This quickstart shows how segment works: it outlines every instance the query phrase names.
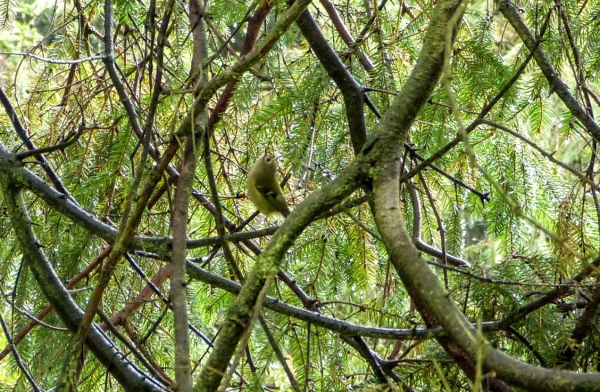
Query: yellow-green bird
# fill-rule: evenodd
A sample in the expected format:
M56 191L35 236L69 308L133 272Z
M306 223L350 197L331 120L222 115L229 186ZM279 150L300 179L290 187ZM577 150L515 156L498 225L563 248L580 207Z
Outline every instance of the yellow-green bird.
M289 215L290 211L276 178L276 163L272 156L266 151L264 155L258 159L249 172L247 176L247 194L249 198L259 211L269 217L275 215L279 214L286 218Z

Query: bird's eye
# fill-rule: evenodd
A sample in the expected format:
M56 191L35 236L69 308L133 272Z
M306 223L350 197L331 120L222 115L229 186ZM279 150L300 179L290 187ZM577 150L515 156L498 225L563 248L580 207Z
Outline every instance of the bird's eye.
M266 157L266 161L269 162L271 162L271 157Z

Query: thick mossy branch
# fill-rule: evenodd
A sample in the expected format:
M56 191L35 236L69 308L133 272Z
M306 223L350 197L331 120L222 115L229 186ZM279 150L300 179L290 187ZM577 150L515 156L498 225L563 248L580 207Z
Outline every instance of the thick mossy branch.
M375 142L371 152L376 159L373 172L376 222L392 262L404 285L414 301L419 305L426 320L438 322L449 334L453 342L467 354L472 364L480 357L486 371L493 372L502 380L532 391L600 391L600 375L543 369L523 363L493 348L489 342L482 340L441 284L413 244L406 230L400 209L399 190L400 164L402 150L400 144L406 137L408 129L420 107L426 99L422 92L429 93L435 87L441 73L446 25L460 1L439 2L425 39L421 57L399 96L382 120L381 131L375 134L380 139Z
M264 291L264 285L277 273L287 251L302 232L317 216L340 202L372 177L370 171L376 159L388 153L389 145L403 146L410 125L432 92L441 71L447 22L460 2L440 2L432 16L432 22L428 31L419 64L414 70L405 86L388 111L363 149L363 153L334 180L305 199L292 213L272 238L265 250L259 257L239 295L230 307L212 353L202 371L195 387L196 391L212 391L218 386L238 343L246 329L251 327L250 321L255 311L255 304L261 302L259 294Z

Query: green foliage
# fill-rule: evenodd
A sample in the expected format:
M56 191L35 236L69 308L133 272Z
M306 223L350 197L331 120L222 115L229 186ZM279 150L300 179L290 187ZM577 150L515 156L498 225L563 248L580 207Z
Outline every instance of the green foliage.
M597 182L596 144L552 90L537 65L532 61L485 118L518 133L522 139L490 125L479 125L469 134L469 143L482 170L501 186L501 193L469 161L463 141L429 166L411 179L420 204L411 199L405 182L402 187L402 209L408 230L419 225L421 242L471 263L473 268L443 269L441 258L423 252L469 320L493 321L507 317L538 296L569 279L599 253L599 209L582 180L541 154L536 147ZM14 53L24 51L49 60L74 60L102 53L104 45L90 30L102 31L103 10L100 3L52 5L19 3L13 17L9 1L0 1L0 51L13 53L0 55L0 81L37 148L59 144L80 127L85 130L75 143L47 154L48 163L83 210L111 227L118 229L143 149L101 60L70 63L39 60ZM210 138L210 149L219 195L226 218L239 226L255 209L243 196L246 172L267 147L277 157L279 178L289 175L284 190L292 207L335 177L354 160L343 97L295 25L260 62L241 78ZM281 268L297 287L276 281L268 295L296 307L304 306L297 290L305 292L322 315L356 325L410 330L424 327L408 294L390 263L367 202L312 223L292 245ZM373 90L366 93L380 113L384 113L416 64L433 2L390 2L381 10L366 10L364 1L336 2L337 12L354 38L361 40L358 48L348 48L320 3L310 9L334 50L358 83ZM461 120L468 126L515 74L529 53L506 21L482 2L473 2L464 18L453 53L452 95L459 103ZM339 333L286 314L265 310L261 313L301 389L317 391L380 390L370 365ZM166 304L169 280L157 283L159 292L140 298L148 282L168 264L163 255L135 252L129 252L144 274L142 278L125 260L118 265L100 308L109 318L136 301L143 301L117 328L160 371L173 378L173 317ZM552 12L543 42L544 51L582 106L598 111L595 93L600 72L599 1L561 2L566 19L561 19L553 3L523 3L523 18L532 31L539 31L547 12ZM84 272L112 243L99 237L92 227L82 227L26 189L22 190L38 241L64 284L81 273L86 276L72 287L72 298L84 309L98 278L99 266ZM149 113L156 72L156 36L166 5L158 1L155 20L149 25L147 3L116 1L114 6L118 69L142 127ZM159 156L191 108L194 96L188 77L193 47L186 7L178 4L170 27L165 53L163 86L152 129L152 146ZM466 376L434 339L396 340L368 336L363 339L377 358L398 362L393 371L415 390L440 390L440 373L453 391L470 390ZM27 266L5 210L0 215L0 288L3 298L0 309L13 337L49 304ZM190 279L188 295L191 349L197 375L217 334L234 296L218 287ZM246 32L245 16L263 3L217 1L210 5L209 56L215 56L205 69L211 79L235 63ZM56 313L49 313L17 346L21 357L42 389L54 387L70 334L49 327L65 328ZM231 385L250 391L291 387L289 378L261 326L257 322ZM407 144L422 157L430 157L458 136L459 126L445 89L437 88L413 125ZM560 351L573 343L571 334L583 310L561 313L551 304L512 325L553 366ZM170 235L175 179L165 172L135 233L159 239ZM240 281L218 245L190 249L189 257L217 276ZM192 240L217 236L215 218L198 197L190 205L188 236ZM80 389L93 391L119 387L96 358L89 354L82 370ZM509 332L492 330L485 337L513 357L536 365L539 360L529 347ZM597 327L593 327L570 366L574 369L593 371L597 365ZM15 385L14 390L31 389L12 356L0 361L0 385ZM26 151L4 111L0 115L0 142L10 151ZM236 263L245 276L251 272L256 256L246 242L230 243ZM198 164L194 192L212 201L205 166ZM276 2L261 30L259 40L286 9L286 2ZM422 160L407 150L402 171L413 170ZM28 157L25 166L49 183L42 167ZM366 127L371 133L379 118L366 108ZM274 222L253 220L243 231L252 231ZM357 50L367 55L374 69L365 70ZM242 22L228 49L216 52ZM117 348L128 354L130 349L109 332ZM224 90L219 89L208 105L213 111ZM262 250L270 239L260 237L252 242ZM589 297L594 287L581 285L577 290ZM183 155L181 148L171 164L177 169ZM569 42L565 20L575 41ZM578 45L577 61L570 44ZM560 301L578 302L573 295ZM131 360L141 368L141 362L131 354Z

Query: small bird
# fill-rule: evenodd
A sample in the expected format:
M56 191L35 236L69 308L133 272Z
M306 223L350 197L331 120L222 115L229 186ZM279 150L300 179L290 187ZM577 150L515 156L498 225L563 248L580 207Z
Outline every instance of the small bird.
M269 217L278 214L287 217L290 211L276 178L276 163L272 156L271 157L266 150L264 155L258 159L249 172L247 176L247 189L248 197L259 211Z

